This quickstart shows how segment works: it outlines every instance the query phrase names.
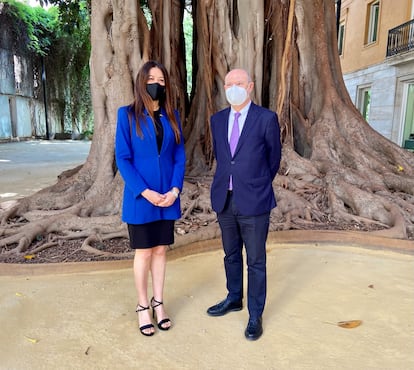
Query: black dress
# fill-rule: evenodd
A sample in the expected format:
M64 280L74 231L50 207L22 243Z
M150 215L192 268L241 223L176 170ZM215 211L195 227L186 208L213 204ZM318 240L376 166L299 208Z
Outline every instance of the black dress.
M170 245L174 243L174 220L159 220L143 224L128 224L128 229L131 249L143 249L150 248L161 245ZM157 140L158 152L162 151L161 150L164 134L162 124L160 118L160 111L154 111L155 124L157 135Z

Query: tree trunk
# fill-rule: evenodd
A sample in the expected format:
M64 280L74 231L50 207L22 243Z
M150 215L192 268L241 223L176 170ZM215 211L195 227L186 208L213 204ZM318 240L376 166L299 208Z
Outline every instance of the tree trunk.
M367 230L394 238L414 239L414 156L373 131L352 104L343 81L337 49L334 4L333 0L267 0L254 2L245 0L193 0L194 34L193 89L190 103L187 97L182 20L183 16L183 1L149 1L153 23L150 31L137 1L127 0L92 1L91 89L95 121L95 131L90 153L86 163L78 169L63 174L57 184L21 201L14 207L3 212L0 245L9 253L28 251L39 234L48 235L47 246L57 245L60 239L77 238L92 239L91 234L101 238L126 237L125 227L120 220L122 181L114 161L114 139L117 107L132 102L135 76L142 63L150 58L159 59L169 69L175 90L175 102L184 124L188 162L187 170L188 176L182 196L183 216L177 226L178 244L218 236L218 231L209 201L209 183L213 162L209 124L210 115L226 106L223 85L225 74L233 67L243 67L249 72L255 84L253 100L278 112L283 140L283 155L281 168L274 184L279 206L272 212L271 230L292 229L345 229Z
M286 178L281 174L275 183L286 185L284 191L280 191L278 213L281 223L298 216L310 222L319 218L325 222L366 224L383 230L375 232L399 238L413 237L414 156L386 139L368 125L351 102L343 80L336 44L336 28L333 2L321 0L312 1L299 0L290 2L291 9L281 9L286 15L294 7L295 17L288 22L288 27L272 18L281 10L277 9L269 14L273 27L272 35L282 34L281 26L288 30L285 40L292 40L293 44L286 42L281 58L271 62L272 74L279 75L279 85L278 102L270 100L270 106L277 107L284 125L285 143L283 166L284 174L290 174ZM277 49L277 45L271 45L272 50ZM301 198L293 201L299 193ZM278 80L272 76L271 80Z

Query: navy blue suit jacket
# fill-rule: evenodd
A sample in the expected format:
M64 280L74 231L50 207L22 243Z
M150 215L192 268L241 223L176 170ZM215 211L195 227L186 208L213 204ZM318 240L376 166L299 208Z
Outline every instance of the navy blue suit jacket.
M226 202L230 176L233 175L233 198L241 215L246 216L255 216L270 212L276 205L272 182L279 168L281 157L280 129L276 113L255 104L251 103L241 135L233 157L231 155L228 140L228 123L230 111L230 107L218 112L211 117L211 127L213 143L213 149L217 164L216 170L211 188L211 200L213 210L218 213L222 211Z

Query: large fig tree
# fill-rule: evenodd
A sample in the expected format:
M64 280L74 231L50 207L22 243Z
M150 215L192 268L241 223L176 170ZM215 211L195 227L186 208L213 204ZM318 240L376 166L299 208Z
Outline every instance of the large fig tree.
M174 1L148 0L150 22L136 0L92 0L91 33L91 87L95 125L94 137L89 155L84 165L62 174L56 184L22 200L2 213L0 246L8 253L36 252L43 248L60 245L64 239L84 238L83 248L94 253L105 254L92 248L94 240L127 236L125 227L120 221L120 209L122 194L122 181L114 160L114 140L117 107L132 102L134 80L140 66L149 59L157 59L166 65L173 80L175 104L180 113L184 128L187 156L187 179L183 195L183 217L177 228L179 235L176 245L217 236L218 231L209 201L209 184L214 167L208 119L212 113L226 106L223 88L224 75L233 67L247 68L255 84L253 100L276 111L280 119L283 141L283 157L280 171L273 184L279 204L272 214L271 230L343 228L355 226L386 236L404 239L414 239L414 156L373 131L352 104L343 81L337 50L334 1L330 0L212 0ZM182 23L185 6L191 7L194 24L193 36L192 89L189 99L187 94L184 40ZM44 243L33 249L34 241L40 235L47 236Z

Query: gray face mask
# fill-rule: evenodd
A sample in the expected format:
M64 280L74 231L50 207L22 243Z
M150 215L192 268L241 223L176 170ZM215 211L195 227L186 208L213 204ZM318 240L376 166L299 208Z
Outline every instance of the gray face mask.
M232 105L240 105L245 102L248 96L246 89L242 87L235 85L233 85L225 91L227 101Z
M146 86L146 90L150 96L151 96L152 100L156 101L161 99L164 98L165 94L165 86L163 86L158 83L154 83L150 84L147 84Z

